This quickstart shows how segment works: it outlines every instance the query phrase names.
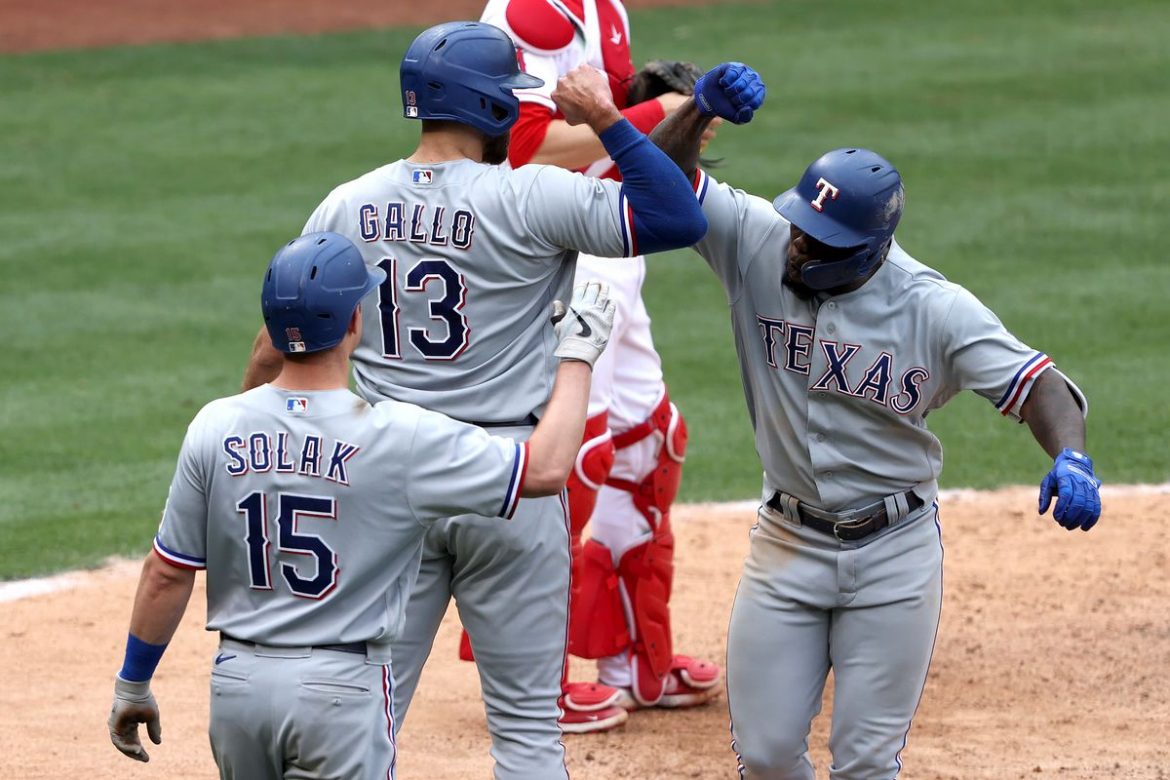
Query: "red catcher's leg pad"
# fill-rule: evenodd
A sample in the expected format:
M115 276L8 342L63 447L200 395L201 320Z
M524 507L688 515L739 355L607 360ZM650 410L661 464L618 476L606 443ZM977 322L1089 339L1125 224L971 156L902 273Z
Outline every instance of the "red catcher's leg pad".
M631 638L627 626L627 620L610 548L590 538L583 546L579 576L574 578L570 607L570 652L578 657L595 659L613 655L630 646Z
M461 661L474 662L474 656L469 636L464 628L461 632L461 636L458 654Z
M618 568L620 583L632 628L632 693L641 706L654 706L663 697L668 674L671 670L672 652L669 601L672 584L674 539L670 530L668 516L659 517L654 537L623 553Z

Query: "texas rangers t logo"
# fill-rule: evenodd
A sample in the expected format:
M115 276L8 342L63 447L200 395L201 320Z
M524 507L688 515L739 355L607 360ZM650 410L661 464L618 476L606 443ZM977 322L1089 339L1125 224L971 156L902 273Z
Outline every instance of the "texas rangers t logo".
M822 212L825 199L828 197L835 200L839 194L839 188L833 185L821 176L818 180L815 186L819 191L818 197L814 200L810 201L811 206L818 212Z

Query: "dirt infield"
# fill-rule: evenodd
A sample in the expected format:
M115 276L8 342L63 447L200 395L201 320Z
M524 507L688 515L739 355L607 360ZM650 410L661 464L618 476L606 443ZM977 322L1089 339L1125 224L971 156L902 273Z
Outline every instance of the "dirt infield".
M1014 489L995 494L960 495L943 503L946 591L940 636L924 698L910 736L902 780L958 780L1026 778L1167 780L1170 776L1170 674L1170 523L1170 490L1105 495L1105 519L1091 534L1070 533L1033 514L1034 490ZM122 563L91 574L76 575L70 589L0 603L0 620L6 640L0 649L5 681L0 699L0 775L8 780L55 778L211 778L216 775L207 742L208 674L216 640L202 628L202 577L191 609L156 677L155 688L162 710L164 741L148 766L124 760L108 743L104 722L122 650L138 564ZM728 746L726 705L722 699L698 711L635 713L625 727L610 734L567 738L569 767L575 780L733 778L736 764ZM399 777L450 780L490 777L488 744L474 666L456 661L457 625L446 620L400 739ZM680 650L722 659L726 624L753 511L699 506L678 512L678 569L674 613ZM814 753L823 779L827 774L825 715L814 726Z
M0 0L0 52L21 52L50 49L83 48L154 42L182 42L261 35L296 34L424 24L454 19L478 19L486 0L344 0L202 0L183 2L176 0L37 0ZM627 0L626 6L633 9L657 6L702 5L711 0Z

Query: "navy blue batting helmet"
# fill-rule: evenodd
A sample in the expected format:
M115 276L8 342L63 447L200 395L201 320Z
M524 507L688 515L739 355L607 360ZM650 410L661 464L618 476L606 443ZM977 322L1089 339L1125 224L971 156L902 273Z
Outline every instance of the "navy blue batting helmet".
M262 312L271 341L277 350L287 353L303 353L319 351L335 346L343 340L352 315L362 298L385 280L386 272L376 267L367 267L359 250L348 238L332 232L309 233L290 241L274 255L267 270L262 290Z
M834 248L858 248L855 253L844 259L827 262L816 261L808 263L801 269L802 281L812 289L825 290L847 284L870 273L886 252L900 218L904 202L904 192L900 174L886 159L868 149L844 148L826 153L808 167L797 185L774 199L774 208L787 220L813 239Z
M516 48L508 34L493 25L477 22L449 22L432 27L420 34L409 47L401 63L400 76L405 118L452 120L475 127L489 136L499 136L508 131L519 116L519 102L511 90L542 86L543 80L519 71Z

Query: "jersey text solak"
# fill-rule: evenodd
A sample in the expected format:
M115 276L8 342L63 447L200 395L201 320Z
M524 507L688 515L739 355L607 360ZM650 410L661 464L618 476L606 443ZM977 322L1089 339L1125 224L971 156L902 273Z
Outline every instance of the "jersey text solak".
M342 485L349 485L346 463L359 451L360 447L339 440L332 443L331 451L325 455L330 443L320 436L308 434L299 445L291 440L288 432L269 433L261 431L244 436L233 434L223 438L222 450L227 456L226 471L233 476L242 476L249 473L263 473L274 470L278 473L290 473L323 478Z

